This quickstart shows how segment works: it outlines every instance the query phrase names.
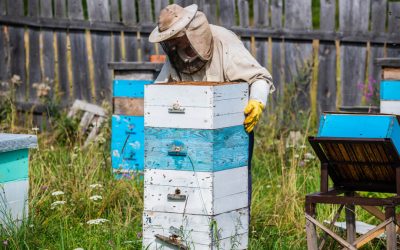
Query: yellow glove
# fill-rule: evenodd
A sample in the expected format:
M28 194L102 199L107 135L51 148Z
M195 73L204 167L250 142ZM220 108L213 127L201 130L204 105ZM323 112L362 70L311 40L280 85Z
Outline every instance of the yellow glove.
M248 134L252 131L259 120L264 108L264 105L259 101L252 99L250 99L246 107L245 108L244 113L246 117L244 123L245 129Z

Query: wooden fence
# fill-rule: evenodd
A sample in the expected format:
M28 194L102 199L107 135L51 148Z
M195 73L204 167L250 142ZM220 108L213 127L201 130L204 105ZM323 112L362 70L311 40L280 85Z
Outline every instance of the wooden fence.
M358 105L364 102L362 89L369 77L379 82L379 68L374 65L374 59L380 57L400 57L400 2L393 2L386 0L320 0L319 28L312 27L312 0L196 0L192 1L174 0L177 4L186 5L196 2L212 24L222 25L236 32L260 63L268 68L273 76L277 90L275 97L282 95L284 89L297 81L304 72L312 76L302 86L297 86L302 102L301 108L306 109L310 107L316 113L322 110L333 110L340 105ZM113 61L148 61L150 55L163 53L161 48L148 42L148 35L155 26L157 16L162 8L172 1L161 0L0 0L0 79L8 79L15 74L21 76L22 82L17 90L18 101L26 103L28 107L39 102L33 83L42 82L47 78L53 93L59 93L63 104L71 103L75 99L81 99L96 103L111 99L112 72L107 68L107 63Z

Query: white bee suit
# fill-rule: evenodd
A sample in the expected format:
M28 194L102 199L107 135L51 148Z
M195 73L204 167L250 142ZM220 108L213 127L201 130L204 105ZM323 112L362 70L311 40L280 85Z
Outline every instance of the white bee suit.
M182 81L204 81L221 82L244 81L250 83L250 98L258 100L265 105L270 91L273 92L275 89L273 85L271 75L268 70L261 66L244 46L238 37L231 31L223 27L208 24L207 20L204 15L196 15L196 19L200 18L205 20L201 20L208 29L204 29L201 31L208 30L212 35L212 45L213 49L211 58L202 69L192 74L178 73L171 63L167 60L155 82ZM194 48L198 47L192 37L190 40ZM199 41L204 46L204 41Z

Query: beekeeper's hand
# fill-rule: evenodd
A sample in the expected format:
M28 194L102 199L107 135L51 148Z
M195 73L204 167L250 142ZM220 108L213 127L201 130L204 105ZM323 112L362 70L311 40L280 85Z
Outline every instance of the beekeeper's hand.
M247 133L249 133L252 131L259 120L264 109L264 105L259 101L257 100L251 99L245 108L244 113L246 117L244 122L244 126Z
M268 95L270 90L270 85L264 80L257 80L250 85L250 99L244 111L245 117L244 126L247 133L249 133L252 131L259 120L267 102Z

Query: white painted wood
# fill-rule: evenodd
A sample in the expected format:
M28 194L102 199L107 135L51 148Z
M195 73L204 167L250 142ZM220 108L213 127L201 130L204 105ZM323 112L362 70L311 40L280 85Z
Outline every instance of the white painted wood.
M154 127L183 128L208 129L214 129L239 125L243 124L244 118L243 112L248 100L248 83L237 83L235 84L229 84L209 86L189 85L160 85L154 84L145 86L144 110L145 122L145 126ZM167 111L175 104L179 104L179 107L186 109L184 113L171 113Z
M248 206L248 195L247 191L228 195L223 197L213 198L211 189L201 189L195 188L179 187L180 193L187 196L185 201L172 201L167 199L168 194L174 194L177 187L163 186L156 186L152 185L145 187L144 193L144 210L176 213L195 214L206 214L210 215L222 213L236 209L246 207Z
M37 136L35 135L15 134L10 134L0 133L0 152L7 152L21 149L32 148L36 148L37 146Z
M248 207L248 167L243 167L214 172L198 172L186 171L164 170L153 169L145 171L144 204L144 209L150 211L192 214L204 214L213 215L241 208ZM181 195L186 195L186 201L172 201L167 199L168 194L174 194L178 188Z
M247 165L243 167L214 172L204 172L182 171L174 170L152 169L144 169L144 182L145 186L150 185L154 185L178 187L184 187L205 188L210 189L214 187L214 197L222 197L234 193L238 193L247 191L248 185L248 170Z
M171 235L170 227L178 228L183 241L184 243L192 249L212 249L213 241L218 237L220 240L220 249L231 249L232 245L228 244L227 243L232 241L242 245L243 249L247 247L247 239L248 225L248 209L245 208L213 216L195 215L186 215L171 213L165 213L146 211L145 210L143 218L144 237L143 247L147 246L154 247L154 245L168 247L168 244L155 239L154 235L159 234L167 237ZM214 229L211 225L215 225ZM214 248L216 248L214 243Z
M380 112L382 113L389 114L393 114L400 115L400 101L387 101L381 100L380 108Z
M211 245L213 244L197 243L188 243L190 249L199 250L233 250L231 249L237 250L248 249L248 233L244 233L236 236L223 239L220 239L217 247L217 244ZM177 250L178 248L157 240L153 237L154 238L143 238L143 249L150 250Z
M244 192L248 192L248 166L243 166L245 167L236 168L222 171L214 172L214 176L213 185L214 195L216 198L225 197L231 194Z
M195 187L211 189L213 180L213 172L203 172L181 171L172 170L152 169L144 169L144 186L152 185L180 187Z
M23 218L28 216L28 198L29 180L20 180L18 181L6 182L0 184L0 223L6 224L10 224L10 217L14 221L18 221L23 219Z

